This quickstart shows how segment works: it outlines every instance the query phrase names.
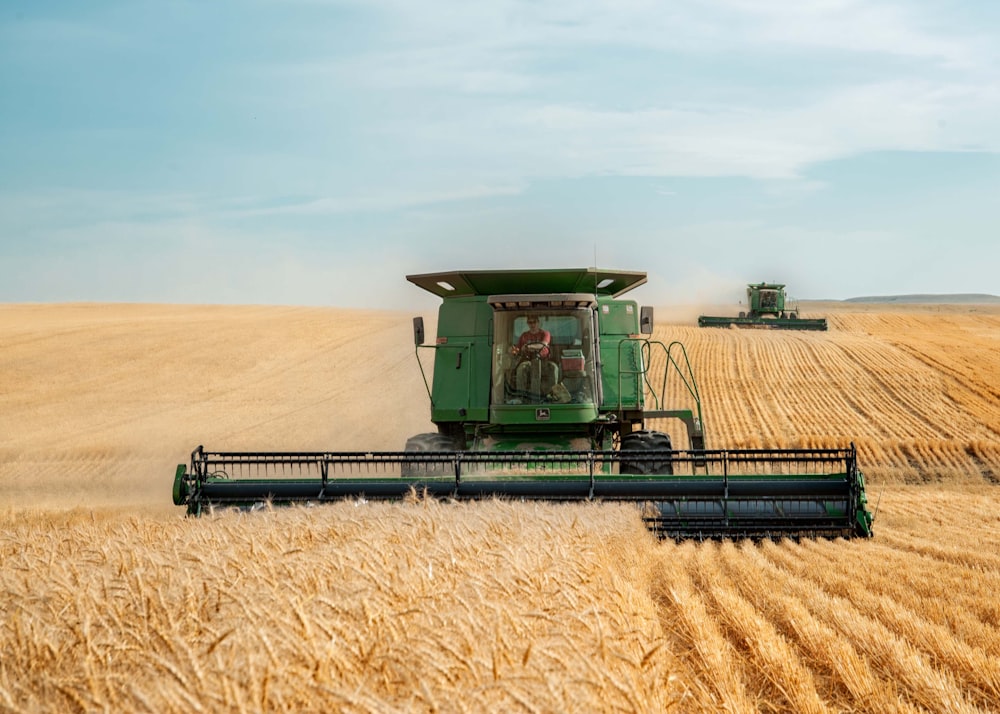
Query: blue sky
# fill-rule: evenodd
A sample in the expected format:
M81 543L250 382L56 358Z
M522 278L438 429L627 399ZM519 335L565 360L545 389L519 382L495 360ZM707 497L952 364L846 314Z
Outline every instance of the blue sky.
M609 0L464 2L387 0L37 2L4 0L0 13L0 302L95 301L300 304L404 308L435 303L402 276L437 270L598 266L649 272L651 281L635 297L654 304L737 300L748 281L785 281L792 296L805 299L905 293L1000 292L1000 3L963 1Z

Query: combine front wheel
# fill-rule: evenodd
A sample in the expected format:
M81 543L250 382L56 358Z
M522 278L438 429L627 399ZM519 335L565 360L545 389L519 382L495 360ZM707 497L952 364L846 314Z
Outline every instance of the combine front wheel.
M454 440L445 434L437 433L426 433L416 435L408 439L404 449L406 453L423 454L431 452L453 452L459 449ZM412 461L405 462L401 466L401 473L403 477L437 475L448 475L454 472L450 464L443 464L439 461L423 460L419 456Z
M621 457L619 473L644 475L649 474L673 474L673 470L670 453L672 449L671 439L667 433L650 430L641 430L622 436L620 445ZM637 457L643 452L659 452L654 459L643 458L629 459L629 452L638 452Z

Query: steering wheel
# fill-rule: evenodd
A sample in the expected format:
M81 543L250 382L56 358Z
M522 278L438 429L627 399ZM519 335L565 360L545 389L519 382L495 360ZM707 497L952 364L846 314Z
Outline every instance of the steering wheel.
M522 347L522 354L526 354L526 356L522 357L523 360L540 358L541 352L549 347L547 343L539 341L533 341L531 342L526 342Z

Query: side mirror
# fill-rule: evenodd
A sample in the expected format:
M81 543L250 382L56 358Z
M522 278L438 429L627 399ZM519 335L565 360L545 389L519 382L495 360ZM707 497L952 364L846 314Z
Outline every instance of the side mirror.
M414 344L417 346L421 346L424 342L425 336L423 318L421 317L415 317L413 320L413 324Z
M653 316L653 308L648 306L643 306L640 310L640 332L643 334L652 334L654 321Z

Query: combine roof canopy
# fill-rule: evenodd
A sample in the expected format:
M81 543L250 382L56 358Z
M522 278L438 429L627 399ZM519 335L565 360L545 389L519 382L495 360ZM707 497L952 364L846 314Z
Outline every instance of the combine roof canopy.
M591 268L570 269L473 271L457 271L406 276L407 280L439 297L461 297L474 295L552 293L586 293L599 295L618 296L645 283L647 278L645 272L600 270Z

